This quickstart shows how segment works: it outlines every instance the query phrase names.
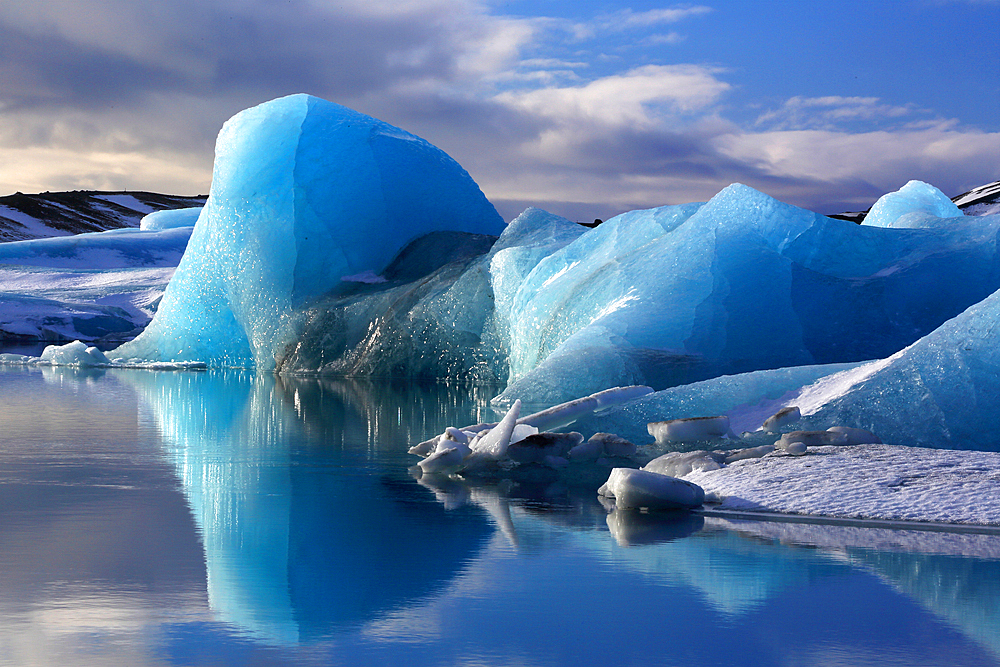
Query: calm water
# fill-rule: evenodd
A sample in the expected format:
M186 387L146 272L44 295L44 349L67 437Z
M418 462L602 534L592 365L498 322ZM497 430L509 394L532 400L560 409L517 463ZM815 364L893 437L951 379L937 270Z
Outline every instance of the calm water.
M444 429L494 417L487 405L491 390L258 377L243 373L35 370L0 367L0 662L11 665L616 665L1000 665L1000 536L898 531L605 512L592 488L541 480L476 487L414 479L408 446Z

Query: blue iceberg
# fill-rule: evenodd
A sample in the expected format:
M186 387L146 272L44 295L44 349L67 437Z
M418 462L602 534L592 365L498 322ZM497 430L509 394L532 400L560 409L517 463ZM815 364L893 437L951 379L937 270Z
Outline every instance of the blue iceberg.
M499 402L521 399L554 403L615 385L646 384L659 388L735 373L791 366L849 362L885 357L908 345L1000 287L997 248L992 241L1000 227L1000 216L957 218L921 229L890 229L833 219L782 203L738 183L723 190L709 202L626 213L608 221L540 260L518 285L512 297L497 301L498 316L509 322L509 384ZM491 266L493 283L508 281L504 265Z
M408 242L433 230L499 235L504 223L469 175L452 158L423 140L378 120L308 95L292 95L243 111L225 124L218 137L211 193L192 235L190 244L151 324L141 336L113 352L117 359L136 358L158 361L201 361L214 365L275 368L277 358L298 336L289 323L294 311L338 286L344 276L380 273Z

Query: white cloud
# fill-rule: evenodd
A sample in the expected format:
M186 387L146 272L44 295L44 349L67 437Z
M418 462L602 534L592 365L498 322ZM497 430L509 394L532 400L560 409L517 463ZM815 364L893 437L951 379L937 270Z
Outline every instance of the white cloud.
M772 129L816 129L833 128L848 121L869 121L901 118L916 113L916 107L884 104L878 97L847 97L839 96L805 97L796 96L789 99L779 108L762 114L756 121L757 126L768 126Z
M690 65L648 65L621 74L600 78L580 86L543 88L535 90L505 92L496 97L497 101L512 107L561 122L574 122L585 121L612 126L650 126L656 124L663 109L673 113L690 113L703 110L713 104L731 86L715 77L720 69Z
M853 133L827 130L803 130L731 133L718 136L712 141L720 153L735 160L755 165L764 173L774 177L808 180L829 186L828 201L835 200L838 187L842 189L840 197L850 197L844 185L849 184L857 190L858 183L866 183L879 194L894 190L911 179L925 180L952 196L995 176L996 156L1000 154L1000 134L959 128L949 121L934 125L910 129Z

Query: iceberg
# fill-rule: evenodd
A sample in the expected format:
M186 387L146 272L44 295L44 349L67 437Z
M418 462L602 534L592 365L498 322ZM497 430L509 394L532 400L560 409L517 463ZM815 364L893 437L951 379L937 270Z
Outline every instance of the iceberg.
M965 217L963 213L954 202L938 189L933 186L923 182L911 180L898 191L884 195L874 204L867 214L862 224L869 226L901 228L913 228L928 227L940 224L940 219Z
M367 272L380 273L409 241L435 230L497 235L504 223L469 175L450 156L421 139L383 122L319 98L301 94L281 98L241 112L225 123L218 137L212 187L189 244L155 316L141 336L111 353L114 359L140 358L158 361L201 361L218 366L251 366L270 371L299 335L292 326L293 314L340 285L342 277Z
M925 228L887 228L833 219L782 203L745 185L733 184L705 203L630 212L610 220L543 258L520 283L513 297L497 301L498 317L510 322L508 387L498 400L499 404L517 398L555 402L617 384L647 384L659 388L730 374L773 368L885 358L999 288L995 236L1000 228L1000 216L948 218L949 224L927 224ZM896 196L896 210L924 210L912 196ZM502 266L493 266L493 283L505 280ZM924 184L903 190L931 190Z

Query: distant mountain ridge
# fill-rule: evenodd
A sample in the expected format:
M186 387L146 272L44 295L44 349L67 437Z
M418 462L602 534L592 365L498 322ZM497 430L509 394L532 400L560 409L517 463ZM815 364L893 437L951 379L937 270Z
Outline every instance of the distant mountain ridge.
M69 191L34 194L17 193L0 198L0 242L70 235L139 226L140 219L152 211L203 206L208 195L178 196L136 191Z
M208 195L183 196L169 195L139 191L69 191L34 194L17 193L0 197L0 242L69 235L138 226L142 217L152 211L203 206ZM951 198L967 215L986 215L1000 212L1000 181L994 181ZM861 223L868 210L831 215L831 217Z

